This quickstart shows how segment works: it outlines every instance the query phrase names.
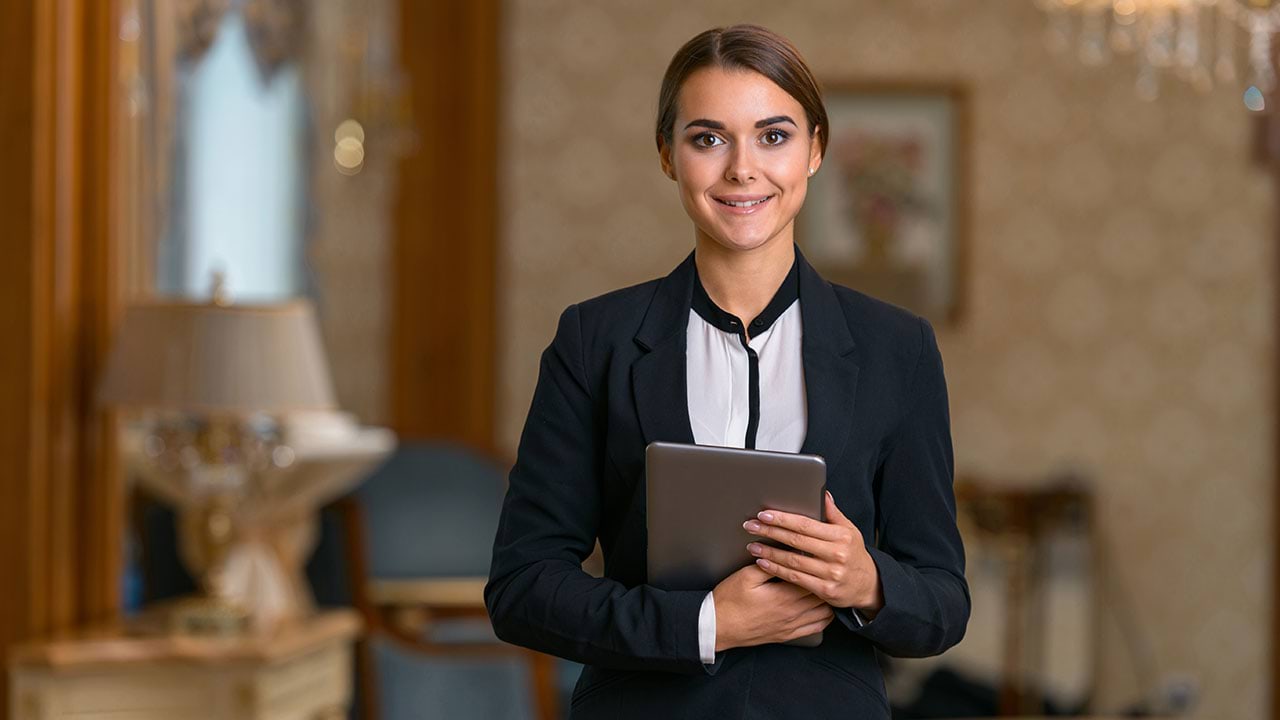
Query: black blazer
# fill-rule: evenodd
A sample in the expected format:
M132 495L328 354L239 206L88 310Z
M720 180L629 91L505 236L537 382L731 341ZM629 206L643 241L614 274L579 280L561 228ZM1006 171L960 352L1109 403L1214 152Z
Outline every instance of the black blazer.
M875 648L891 656L915 657L939 654L962 639L971 609L962 544L956 525L948 403L940 354L930 324L913 314L821 278L797 251L808 425L802 451L826 458L829 488L842 512L860 528L882 579L885 607L863 628L847 609L840 609L817 649L774 644L719 652L712 667L700 662L697 633L698 615L705 591L665 591L646 585L644 447L654 440L693 443L686 394L686 331L695 277L693 252L666 278L618 290L567 308L546 351L503 506L484 601L500 639L586 664L571 700L573 718L889 718L888 702ZM580 569L598 537L605 561L604 578L593 578Z

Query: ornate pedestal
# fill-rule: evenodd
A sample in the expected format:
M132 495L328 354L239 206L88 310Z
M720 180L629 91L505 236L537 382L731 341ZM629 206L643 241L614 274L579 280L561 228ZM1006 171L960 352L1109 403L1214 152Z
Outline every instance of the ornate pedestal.
M361 622L353 611L339 609L280 627L271 633L232 638L197 638L161 634L164 619L157 614L119 627L89 631L75 638L16 647L10 659L10 719L15 720L119 720L157 720L179 718L194 720L335 720L346 717L352 694L351 670L353 647Z

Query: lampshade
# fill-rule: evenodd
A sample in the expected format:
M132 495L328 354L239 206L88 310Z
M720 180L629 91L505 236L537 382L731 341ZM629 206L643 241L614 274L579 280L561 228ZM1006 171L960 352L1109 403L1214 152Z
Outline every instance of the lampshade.
M310 303L301 300L269 306L221 305L210 303L162 302L139 304L127 308L99 389L99 402L113 405L194 412L276 412L332 408L334 404L330 374Z

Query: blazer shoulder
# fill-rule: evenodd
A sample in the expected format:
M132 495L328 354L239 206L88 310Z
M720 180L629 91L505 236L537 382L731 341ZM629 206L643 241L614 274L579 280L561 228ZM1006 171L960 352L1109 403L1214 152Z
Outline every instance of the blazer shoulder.
M867 340L874 346L891 346L910 352L918 352L925 338L933 335L933 328L927 319L909 310L850 288L832 283L833 288L843 310L851 331L857 341Z
M861 353L864 370L886 380L888 387L896 388L902 400L904 411L910 404L909 399L945 385L940 351L934 331L928 320L906 309L848 288L833 284L855 342Z
M576 303L584 334L594 335L603 330L606 334L612 335L622 328L629 328L630 332L635 333L662 279L658 278L607 292Z

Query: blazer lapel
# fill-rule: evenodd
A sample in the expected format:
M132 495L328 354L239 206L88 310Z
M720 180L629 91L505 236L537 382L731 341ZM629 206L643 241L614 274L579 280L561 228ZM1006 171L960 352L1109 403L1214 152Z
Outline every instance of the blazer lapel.
M645 444L658 440L693 444L694 439L688 412L686 354L688 313L691 306L694 272L694 254L690 253L686 259L661 281L634 341L647 352L632 364L632 389Z
M834 290L795 248L799 267L799 290L803 327L802 352L807 410L807 434L800 452L821 455L831 468L841 456L852 429L854 401L859 369L855 355L856 346ZM661 281L634 341L647 352L632 364L632 390L645 444L658 440L693 444L694 440L688 410L686 353L688 313L691 306L694 277L694 256L692 252L675 270Z
M842 455L852 430L853 410L859 370L855 355L856 346L834 289L805 259L797 247L797 261L799 265L799 290L803 329L802 349L807 407L807 433L800 452L822 456L830 469Z

